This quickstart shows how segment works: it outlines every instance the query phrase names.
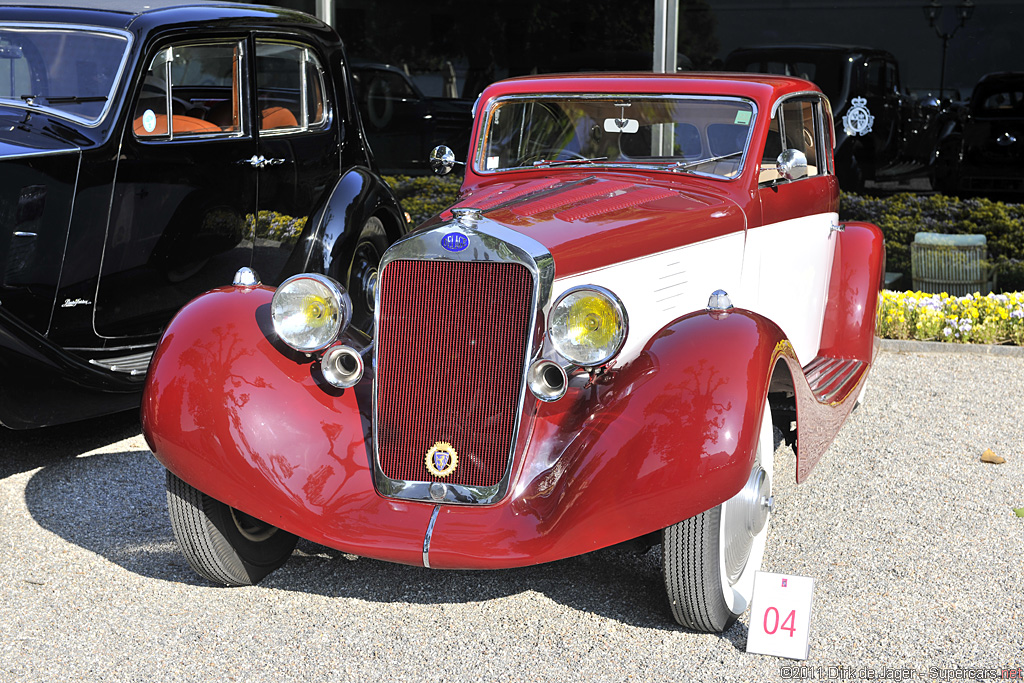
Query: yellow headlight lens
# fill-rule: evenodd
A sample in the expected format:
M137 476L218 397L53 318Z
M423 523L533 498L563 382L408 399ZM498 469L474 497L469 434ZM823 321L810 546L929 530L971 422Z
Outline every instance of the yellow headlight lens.
M626 316L621 303L611 292L597 287L574 288L563 294L552 308L549 320L549 336L556 350L569 361L584 367L592 367L605 364L615 356L621 348L627 332Z
M301 351L310 352L319 350L334 342L351 318L351 303L347 293L333 280L325 276L313 274L303 274L287 279L276 291L271 304L271 312L275 330L280 338L290 346Z

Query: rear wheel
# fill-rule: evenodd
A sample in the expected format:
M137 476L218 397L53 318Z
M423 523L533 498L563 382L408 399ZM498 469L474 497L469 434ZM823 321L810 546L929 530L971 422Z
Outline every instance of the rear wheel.
M188 562L197 573L215 583L231 586L253 585L286 562L296 545L297 537L218 501L192 487L168 471L166 483L168 505L172 528L179 545Z
M747 482L738 494L717 507L671 526L663 530L663 572L672 615L678 623L693 630L708 632L723 632L745 611L752 597L754 573L760 568L764 552L772 501L771 492L774 452L773 429L769 407L766 402L759 436L756 458Z

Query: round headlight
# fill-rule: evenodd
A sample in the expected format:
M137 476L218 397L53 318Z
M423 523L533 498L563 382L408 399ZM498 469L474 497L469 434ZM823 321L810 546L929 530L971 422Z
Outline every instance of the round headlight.
M317 351L331 344L351 320L352 306L349 296L339 284L332 279L318 274L302 274L288 278L277 289L272 300L271 311L274 328L279 337L292 348L305 352Z
M602 365L611 360L621 349L627 333L627 320L624 308L618 298L609 291L599 287L588 286L571 289L562 294L551 309L548 328L551 341L558 353L571 362L582 367L594 367Z

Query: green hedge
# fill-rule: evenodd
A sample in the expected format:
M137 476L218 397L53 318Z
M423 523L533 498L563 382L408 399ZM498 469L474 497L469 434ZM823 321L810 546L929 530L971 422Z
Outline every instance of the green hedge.
M951 234L986 234L990 266L996 268L998 273L998 288L1003 291L1024 291L1024 204L1007 204L986 199L961 199L939 195L920 196L906 193L883 197L872 197L843 192L841 199L840 218L845 221L867 221L878 225L885 237L887 256L886 270L905 274L901 284L909 288L911 276L910 246L916 232L931 232Z
M454 175L442 176L430 176L414 177L404 176L383 176L385 180L395 193L404 210L410 215L414 227L456 202L463 177Z

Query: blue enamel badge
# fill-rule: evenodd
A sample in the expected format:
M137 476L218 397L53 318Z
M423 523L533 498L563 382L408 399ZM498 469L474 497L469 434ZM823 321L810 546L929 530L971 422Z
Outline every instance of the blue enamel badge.
M451 252L461 252L469 246L469 238L461 232L451 232L444 235L441 240L441 244L443 248Z

